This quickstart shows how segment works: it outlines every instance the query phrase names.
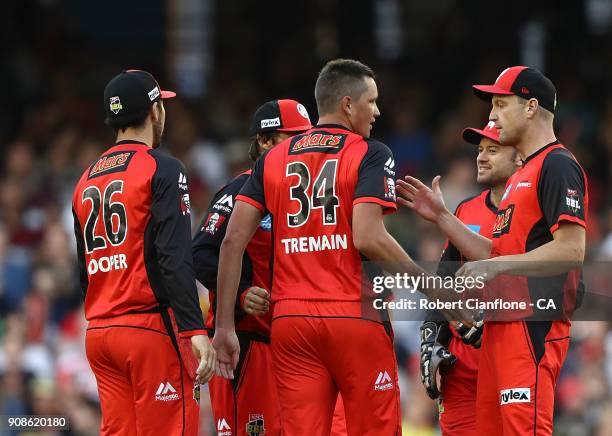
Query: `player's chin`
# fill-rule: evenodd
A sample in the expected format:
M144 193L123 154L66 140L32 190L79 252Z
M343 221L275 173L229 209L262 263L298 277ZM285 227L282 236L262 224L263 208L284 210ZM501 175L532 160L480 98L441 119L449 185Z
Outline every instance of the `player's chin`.
M491 180L491 175L489 171L479 171L477 175L477 183L482 184L488 184Z

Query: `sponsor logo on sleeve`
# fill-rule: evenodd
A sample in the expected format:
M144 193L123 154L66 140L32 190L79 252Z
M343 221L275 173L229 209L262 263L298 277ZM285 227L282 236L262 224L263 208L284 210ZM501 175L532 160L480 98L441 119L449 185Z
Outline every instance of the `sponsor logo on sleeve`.
M395 183L394 178L385 176L384 179L384 187L385 199L396 202Z
M530 388L510 388L512 389L500 390L500 405L505 405L513 403L530 403Z
M215 212L213 213L209 213L206 220L204 225L200 230L212 235L214 235L222 225L226 218L226 217Z
M268 214L261 220L260 224L260 228L265 231L271 231L272 225L272 219L270 214Z
M531 182L527 181L520 181L516 186L515 190L517 190L521 188L531 188L532 184Z
M384 171L388 174L393 177L395 177L395 169L394 171L395 164L394 159L391 157L390 156L386 162L385 161L384 167Z
M183 215L189 215L191 214L190 203L190 198L188 193L184 193L181 197L180 204L180 208Z
M187 191L188 189L187 177L182 173L179 173L178 185L180 190Z
M569 189L567 189L566 201L566 205L575 215L581 208L578 192L577 190Z
M215 210L224 212L228 214L232 212L233 206L234 205L233 198L231 194L225 194L217 200L213 205L212 208Z

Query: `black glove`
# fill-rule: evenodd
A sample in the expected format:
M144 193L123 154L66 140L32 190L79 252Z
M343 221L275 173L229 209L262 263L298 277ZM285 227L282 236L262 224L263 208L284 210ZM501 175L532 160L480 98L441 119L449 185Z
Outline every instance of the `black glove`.
M426 321L420 326L421 338L421 354L420 365L421 379L427 393L430 398L435 399L441 395L437 385L437 373L440 367L449 367L455 364L457 358L443 345L439 341L443 337L448 335L448 323L441 324L431 321Z
M480 348L481 344L484 323L483 319L485 314L482 311L477 313L474 317L474 327L468 327L459 322L455 326L457 333L461 336L462 340L465 344L470 345L476 348Z

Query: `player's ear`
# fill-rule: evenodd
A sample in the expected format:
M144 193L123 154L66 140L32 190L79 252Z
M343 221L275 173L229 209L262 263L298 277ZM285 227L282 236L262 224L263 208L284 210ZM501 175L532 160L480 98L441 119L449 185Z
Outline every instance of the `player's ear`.
M539 103L537 99L533 98L530 98L525 104L525 112L528 119L533 119L538 111L539 107Z
M348 116L352 115L352 100L350 96L344 96L341 100L340 104L342 113Z

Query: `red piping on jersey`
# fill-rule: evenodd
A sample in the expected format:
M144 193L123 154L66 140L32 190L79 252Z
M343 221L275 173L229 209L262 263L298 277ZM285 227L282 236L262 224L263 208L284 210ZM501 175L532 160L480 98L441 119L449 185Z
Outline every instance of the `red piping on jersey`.
M257 201L249 197L241 195L236 196L236 201L242 201L251 205L255 207L261 211L263 213L265 213L265 208Z
M388 201L381 200L376 197L359 197L353 201L353 205L361 203L375 203L380 205L384 208L389 208L384 213L391 213L397 209L396 203Z
M559 216L557 223L554 224L550 229L551 234L555 232L558 228L561 222L564 221L576 223L585 228L586 228L586 224L585 221L578 217L571 216L571 215L564 214Z
M179 332L179 337L182 338L189 338L196 335L206 335L208 330L204 329L199 329L197 330L191 330L187 331Z

